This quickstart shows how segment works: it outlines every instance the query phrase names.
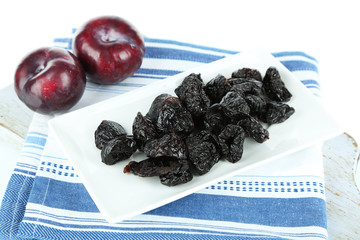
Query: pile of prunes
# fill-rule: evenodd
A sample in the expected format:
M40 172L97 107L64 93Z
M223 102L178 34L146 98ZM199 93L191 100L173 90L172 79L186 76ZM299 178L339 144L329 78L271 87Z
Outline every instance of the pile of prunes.
M132 126L132 135L127 134L125 130L119 123L108 120L102 121L95 132L95 143L97 148L101 149L101 158L103 163L110 165L129 158L137 151L141 151L148 157L140 162L131 161L124 167L124 173L130 173L143 177L159 176L161 184L173 186L191 181L194 175L202 175L210 171L212 167L222 159L235 163L242 159L244 142L246 138L251 138L260 144L269 139L269 131L263 126L284 122L296 111L286 103L291 99L292 95L286 87L277 69L269 66L263 79L258 69L242 68L232 73L230 79L219 74L205 85L200 74L193 73L184 78L182 82L175 90L176 97L165 93L156 97L145 115L138 111Z

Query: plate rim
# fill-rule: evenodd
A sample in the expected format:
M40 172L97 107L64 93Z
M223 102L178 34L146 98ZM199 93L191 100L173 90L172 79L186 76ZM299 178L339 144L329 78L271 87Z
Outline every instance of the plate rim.
M152 204L132 212L126 215L118 216L113 216L106 210L101 202L97 197L97 195L89 185L88 187L88 182L84 177L81 168L68 152L63 143L61 138L57 132L57 126L59 122L72 116L75 116L96 108L105 104L110 104L119 101L119 99L125 98L124 96L134 95L155 87L160 86L167 81L175 81L180 78L186 76L190 72L196 72L205 67L202 65L197 67L156 82L109 99L104 100L93 104L55 117L48 122L49 127L64 153L73 165L86 189L89 193L94 202L103 216L108 222L113 223L118 222L131 217L161 206L176 200L182 197L184 197L218 181L226 178L232 175L239 174L247 169L252 168L274 159L300 150L309 147L318 143L312 143L307 145L303 145L297 149L293 149L282 154L274 156L238 169L235 171L206 182L188 190L176 194L172 197L168 198L167 201L163 201L156 204ZM238 53L204 65L209 67L220 62L227 62L237 58L246 54L264 54L270 57L283 66L283 71L287 71L287 74L296 79L299 84L305 88L303 84L295 78L293 74L272 55L262 49L256 49ZM336 136L342 133L341 127L338 125L336 129L323 138L328 139ZM316 99L311 92L307 90L310 96ZM335 125L335 120L331 118L334 123ZM325 113L326 109L324 109Z

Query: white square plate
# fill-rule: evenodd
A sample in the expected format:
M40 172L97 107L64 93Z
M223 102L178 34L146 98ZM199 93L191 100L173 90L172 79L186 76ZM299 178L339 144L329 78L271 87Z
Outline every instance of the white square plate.
M243 52L177 75L119 96L54 118L48 123L68 158L72 160L73 164L89 193L106 220L110 222L116 222L145 212L163 205L192 193L220 180L234 175L246 169L255 167L259 164L313 145L342 133L336 122L328 115L315 97L277 60L270 54L260 50ZM220 73L229 78L233 71L243 67L256 68L264 75L269 66L275 66L279 71L283 80L293 96L288 104L295 108L295 113L286 122L269 126L270 139L261 145L249 139L245 141L243 158L234 164L222 160L212 168L210 172L200 177L195 177L191 182L173 187L169 187L162 185L157 177L145 178L123 173L123 168L130 160L123 161L111 166L101 163L100 150L95 147L94 138L94 132L102 120L112 120L120 123L131 134L132 124L137 112L146 114L154 98L161 93L169 93L175 96L174 89L180 84L184 77L192 73L200 73L205 83ZM146 158L141 154L136 154L130 159L138 161Z

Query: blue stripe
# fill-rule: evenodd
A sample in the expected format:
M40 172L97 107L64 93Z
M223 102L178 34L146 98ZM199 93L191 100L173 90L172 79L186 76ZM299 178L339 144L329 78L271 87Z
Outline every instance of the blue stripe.
M29 164L18 162L16 165L16 166L21 167L32 169L36 171L37 170L37 166Z
M179 46L183 46L200 49L204 50L208 50L216 52L230 54L235 54L239 52L235 51L232 51L218 48L210 47L199 45L188 43L180 42L172 40L161 39L149 38L144 38L145 42L149 42L160 43L170 44Z
M280 62L288 69L292 72L295 71L311 71L318 72L318 67L314 64L306 61L300 60L288 60Z
M43 137L29 136L27 136L25 140L25 143L29 143L42 146L46 146L45 145L47 139Z
M42 155L42 157L47 158L57 159L62 160L69 160L67 158L59 157L52 156L48 155Z
M135 73L132 77L135 78L141 78L156 79L164 79L167 77L154 76L140 75Z
M58 42L69 43L71 40L71 38L56 38L55 37L54 42Z
M48 135L43 133L31 131L30 133L29 131L27 135L37 135L45 137L48 137Z
M300 56L305 57L316 62L318 62L317 59L303 52L299 51L282 51L284 52L280 52L272 53L273 56L277 58L279 57L290 56Z
M101 218L90 218L78 217L64 216L66 215L60 216L48 212L32 209L27 209L27 213L32 214L36 214L48 217L59 220L68 220L70 221L82 223L83 225L90 222L94 223L98 222L96 223L106 224L107 222L105 219ZM100 213L99 215L101 216Z
M42 150L45 148L41 147L30 145L25 144L24 147L25 148L33 148Z
M218 221L223 221L240 222L252 224L257 224L273 226L293 227L310 226L317 226L326 228L326 205L324 199L314 198L252 198L228 196L204 194L199 194L195 193L161 207L148 212L147 214L166 216L180 217L200 219L206 219Z
M157 69L141 68L137 71L137 74L144 74L159 75L170 76L178 74L182 72L183 71L171 70Z
M136 226L134 228L131 223L127 226L124 225L120 226L113 226L104 224L94 225L81 224L65 223L61 223L51 220L38 217L34 218L35 217L24 217L24 220L31 221L36 221L44 223L58 227L70 228L85 229L93 229L114 230L118 230L128 232L139 232L148 231L153 232L151 231L172 232L177 230L179 231L190 232L194 232L198 233L200 232L210 234L218 234L219 232L214 229L210 230L198 228L199 229L190 229L189 227L185 227L178 225L175 227L169 224L168 227L162 227L156 226L156 222L152 222L149 224L144 224L144 228L140 228ZM233 233L225 233L228 235L236 235ZM225 230L222 227L221 230Z
M305 85L314 85L319 87L320 89L320 85L318 81L310 79L306 80L301 80L301 82Z
M15 168L13 171L15 172L27 174L33 176L37 175L36 174L36 172L34 172L26 170Z
M56 44L57 43L67 43L67 47L66 45L65 49L72 49L72 38L56 38L52 41Z
M143 57L150 58L164 59L181 60L188 61L205 63L209 63L220 59L224 57L224 56L213 55L204 53L194 52L196 51L181 50L170 48L148 47L147 47L145 52L145 56Z
M101 88L91 87L87 86L86 89L88 91L98 92L109 93L122 94L128 92L129 92L129 90L125 90L107 89Z
M306 88L311 89L316 89L320 90L321 89L317 86L313 86L309 85L311 86L307 85Z
M117 84L114 85L125 87L142 87L146 85L147 84L135 83L127 83L121 82Z
M138 83L122 82L114 84L111 86L127 87L134 87L136 88L145 86L147 84ZM90 82L99 86L100 87L93 86L95 87L91 86L87 86L90 88L96 88L106 89L108 88L102 88L103 86L104 85L99 85L96 83L90 80L87 81ZM119 91L124 91L121 89L117 90ZM115 90L117 89L108 89L110 90ZM133 75L132 77L134 77Z
M249 233L242 233L238 234L234 233L220 232L211 231L207 232L201 230L192 232L191 229L184 228L180 228L178 233L177 231L169 229L153 228L142 229L136 228L121 228L122 232L102 231L95 230L91 231L85 231L63 230L64 225L39 218L39 221L49 224L53 223L62 228L49 227L45 225L36 225L25 221L21 226L19 235L35 237L46 237L41 234L45 232L47 236L52 236L56 238L67 239L120 239L124 240L129 239L134 240L139 239L143 240L164 239L180 240L187 239L192 239L227 240L243 239L272 240L288 239L288 238L276 236L277 234L292 237L322 238L326 240L326 236L321 234L311 233L288 234L276 233L268 231L273 234ZM91 226L87 226L86 228L91 228ZM32 221L36 219L28 219ZM155 232L160 231L162 232Z
M99 212L96 206L86 190L83 184L77 183L65 182L40 176L36 176L32 192L35 192L29 197L29 202L43 205L49 207L68 210L83 212Z

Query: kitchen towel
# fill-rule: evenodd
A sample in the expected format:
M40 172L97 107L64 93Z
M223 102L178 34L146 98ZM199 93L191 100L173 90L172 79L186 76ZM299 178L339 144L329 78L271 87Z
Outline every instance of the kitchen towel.
M64 155L46 124L51 117L38 114L34 114L23 148L1 204L0 215L0 237L6 239L323 239L327 239L325 190L323 174L321 148L317 146L283 157L210 186L178 200L135 217L113 224L106 222L89 195L71 163ZM130 78L120 83L109 86L103 86L88 82L84 96L74 109L84 107L166 78L173 75L236 53L232 51L163 39L145 38L146 52L141 68ZM320 96L320 89L317 59L301 51L273 52L273 56L289 69L314 95ZM55 45L71 50L72 34L67 37L54 39Z

